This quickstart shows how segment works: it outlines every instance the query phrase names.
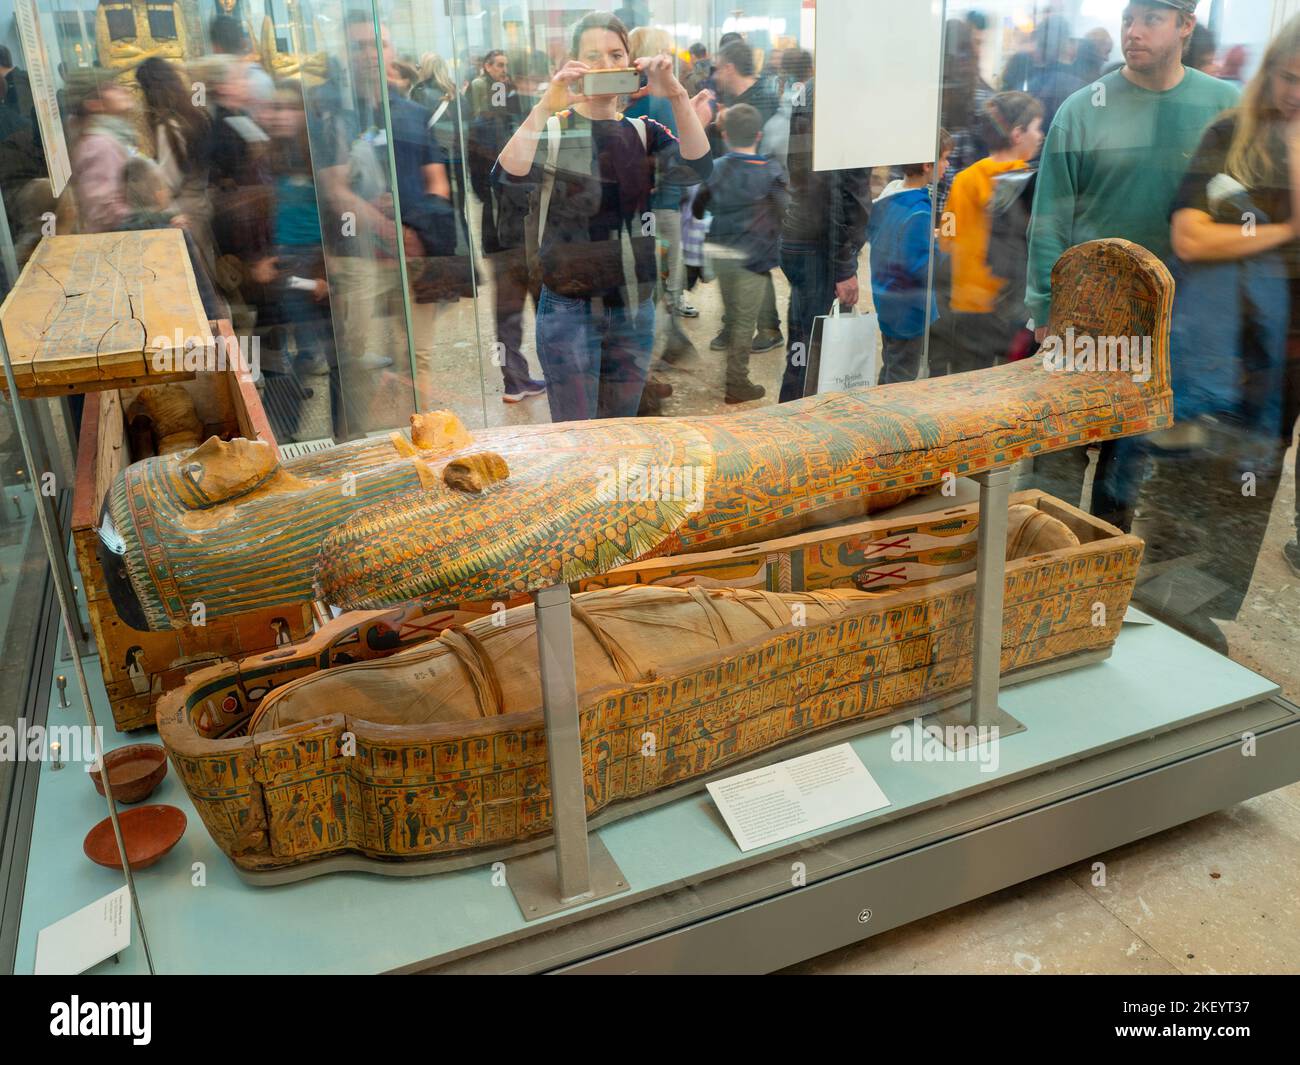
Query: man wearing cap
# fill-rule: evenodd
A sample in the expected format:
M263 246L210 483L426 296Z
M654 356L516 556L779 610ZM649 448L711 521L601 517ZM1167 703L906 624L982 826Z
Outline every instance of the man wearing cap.
M1075 245L1100 238L1122 238L1138 243L1167 262L1171 257L1169 210L1206 127L1222 112L1235 106L1239 95L1235 87L1182 64L1184 50L1194 28L1196 0L1133 0L1124 11L1122 23L1124 66L1071 95L1056 114L1043 150L1029 234L1027 305L1041 342L1046 336L1051 304L1051 269L1062 254ZM1114 446L1106 445L1096 474L1092 512L1127 529L1140 480L1141 462L1117 460Z

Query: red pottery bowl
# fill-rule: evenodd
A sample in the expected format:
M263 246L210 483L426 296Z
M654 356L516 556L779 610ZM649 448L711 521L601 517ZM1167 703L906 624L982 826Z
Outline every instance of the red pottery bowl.
M145 743L125 746L111 751L105 755L113 797L120 803L129 804L141 801L148 797L165 777L167 770L166 750L161 745ZM102 778L97 764L90 772L96 790L103 796L104 791Z
M133 871L146 868L161 859L181 839L187 824L186 816L181 810L172 806L155 804L121 812L118 817L129 863ZM112 869L122 869L110 818L105 818L93 827L85 838L83 848L86 856L96 863Z

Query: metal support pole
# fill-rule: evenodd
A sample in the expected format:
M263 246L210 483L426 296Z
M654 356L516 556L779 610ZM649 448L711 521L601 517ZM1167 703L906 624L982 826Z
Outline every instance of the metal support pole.
M122 836L105 757L98 741L99 733L81 656L77 653L79 622L73 588L66 563L66 545L62 543L57 524L52 518L52 508L38 506L36 510L62 616L68 647L73 650L72 662L84 708L96 749L103 790L128 892L131 899L141 944L150 975L155 972L138 894ZM29 431L23 402L20 398L5 337L0 327L0 356L30 481L36 486L36 496L40 498L38 469L32 437ZM63 559L64 566L57 565L58 559Z
M567 585L556 585L535 593L536 631L546 732L555 857L541 851L510 863L506 876L526 920L536 919L580 904L628 890L627 881L597 836L588 837L570 592Z
M953 749L977 745L992 736L1000 738L1025 730L1024 726L998 707L1006 572L1006 558L1011 477L1011 468L1004 467L973 476L979 487L979 515L972 656L971 700L930 716L928 722L942 729L944 742Z
M591 891L579 729L576 672L572 628L571 600L568 585L557 585L536 594L536 627L547 738L557 878L561 900L578 899Z
M974 631L971 725L993 725L997 717L1006 569L1006 552L1011 473L1009 468L1000 468L974 477L979 485L979 520L977 544L976 601Z

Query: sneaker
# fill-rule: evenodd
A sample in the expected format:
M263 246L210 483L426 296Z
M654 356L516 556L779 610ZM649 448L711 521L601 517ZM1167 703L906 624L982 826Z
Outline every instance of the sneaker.
M1205 425L1196 421L1180 423L1172 427L1149 434L1147 438L1149 444L1162 452L1184 452L1204 449L1209 439L1209 434Z
M1290 542L1283 547L1282 551L1284 558L1292 572L1298 578L1300 578L1300 538Z
M782 333L778 331L762 331L756 334L751 345L751 353L763 353L783 346L784 340Z
M373 352L365 352L357 361L357 366L362 369L370 370L387 368L393 365L393 359Z
M645 382L644 391L658 399L667 398L673 394L673 388L671 384L653 377L651 377Z
M506 403L518 403L524 399L543 394L546 392L547 387L544 381L533 379L528 379L525 384L512 391L506 391L501 400Z
M699 318L699 311L688 301L683 294L678 298L677 307L677 314L682 317L687 318Z
M728 333L725 328L711 340L709 346L710 350L717 351L725 351L728 346Z
M763 398L766 393L765 388L752 382L745 382L739 385L728 388L725 395L725 403L730 404L744 403Z
M671 365L677 365L698 358L698 353L688 337L679 330L672 330L666 342L662 356L663 361Z

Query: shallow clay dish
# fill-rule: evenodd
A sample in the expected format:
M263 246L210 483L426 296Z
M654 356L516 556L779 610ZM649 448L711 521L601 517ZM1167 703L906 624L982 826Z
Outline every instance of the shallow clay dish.
M145 868L160 860L182 837L187 823L185 815L180 809L166 805L155 804L121 812L118 816L129 863L133 871ZM105 818L93 827L85 838L83 849L88 858L99 865L120 870L121 866L110 818Z
M126 746L110 751L105 756L114 798L121 803L128 804L138 802L148 797L165 777L167 770L166 750L160 745L144 743ZM104 794L102 777L96 764L90 775L99 794Z

